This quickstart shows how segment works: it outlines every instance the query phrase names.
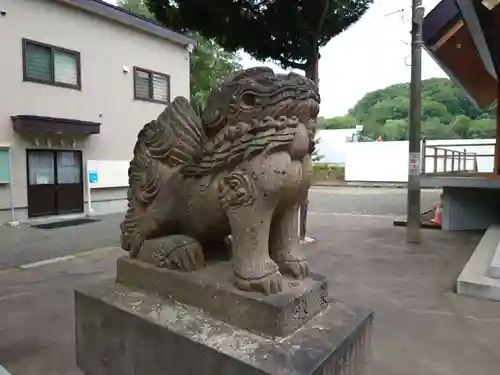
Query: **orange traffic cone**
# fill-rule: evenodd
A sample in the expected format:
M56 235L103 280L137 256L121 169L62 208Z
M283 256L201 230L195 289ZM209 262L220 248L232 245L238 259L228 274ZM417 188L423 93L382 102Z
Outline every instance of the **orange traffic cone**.
M442 199L442 195L441 193L440 200L440 201L436 207L434 217L431 221L431 223L437 226L441 226L442 224L442 212L443 208Z

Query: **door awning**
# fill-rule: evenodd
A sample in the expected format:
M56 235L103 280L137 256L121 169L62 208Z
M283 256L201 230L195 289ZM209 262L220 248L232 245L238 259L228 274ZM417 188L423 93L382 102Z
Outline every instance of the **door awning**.
M55 135L53 134L62 135L66 134L71 135L85 135L100 134L100 123L72 119L47 117L30 115L18 115L11 117L13 124L13 128L16 132L23 133L48 134Z

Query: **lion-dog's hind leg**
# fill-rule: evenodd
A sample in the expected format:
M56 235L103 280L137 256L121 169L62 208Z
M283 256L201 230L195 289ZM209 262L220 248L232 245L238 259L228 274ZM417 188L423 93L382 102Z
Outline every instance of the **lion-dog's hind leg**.
M188 236L175 233L173 229L175 226L175 222L169 222L169 209L163 204L161 208L155 207L156 201L147 210L140 212L131 212L130 206L126 219L122 225L122 247L129 251L130 255L140 260L154 265L158 267L189 272L197 270L204 266L204 259L203 250L199 242Z

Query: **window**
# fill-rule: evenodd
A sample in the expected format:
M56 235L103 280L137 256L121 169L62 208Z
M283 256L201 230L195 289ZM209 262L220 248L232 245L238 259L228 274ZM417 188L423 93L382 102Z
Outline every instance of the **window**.
M170 97L170 78L168 75L151 71L145 69L134 67L134 98L138 100L143 100L161 103L169 103Z
M61 48L45 44L24 39L23 42L23 61L24 81L34 82L79 89L81 88L80 67L80 56L79 52L71 51Z

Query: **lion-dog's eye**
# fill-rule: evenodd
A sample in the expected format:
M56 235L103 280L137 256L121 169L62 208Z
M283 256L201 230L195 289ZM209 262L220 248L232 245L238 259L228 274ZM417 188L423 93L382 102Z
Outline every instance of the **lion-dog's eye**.
M241 98L242 101L244 105L248 106L252 106L256 105L257 101L255 95L254 95L250 93L245 93Z

